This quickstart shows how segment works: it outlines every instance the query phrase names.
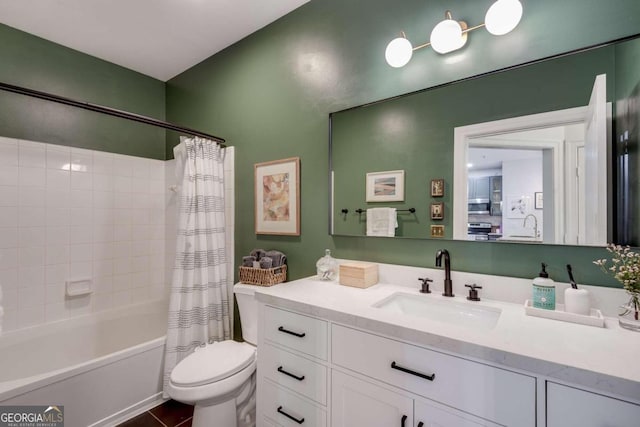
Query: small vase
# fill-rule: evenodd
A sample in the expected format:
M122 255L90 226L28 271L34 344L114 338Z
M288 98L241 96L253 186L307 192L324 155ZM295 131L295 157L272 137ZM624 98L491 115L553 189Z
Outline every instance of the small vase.
M332 281L336 279L338 271L338 264L336 260L332 256L331 258L330 250L326 248L324 257L320 258L316 264L318 277L322 280L328 281Z
M640 295L632 294L629 301L626 305L621 306L621 312L618 317L619 319L619 325L623 328L635 331L640 333Z

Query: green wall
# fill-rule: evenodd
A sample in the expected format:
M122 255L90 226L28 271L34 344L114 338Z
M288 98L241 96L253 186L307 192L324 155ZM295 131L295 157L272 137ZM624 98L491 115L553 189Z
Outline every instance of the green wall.
M497 38L482 30L473 32L465 49L442 57L428 49L418 51L409 65L401 69L393 69L385 64L383 53L387 43L403 29L415 45L426 41L430 31L448 9L471 25L481 22L490 2L465 1L371 0L366 2L351 0L313 0L306 5L169 81L167 85L167 120L222 136L236 148L236 260L255 247L276 248L287 252L292 279L312 274L324 248L331 248L337 257L433 267L436 249L444 247L451 251L453 269L533 278L542 259L549 263L552 276L565 281L564 264L573 264L577 280L584 283L613 285L612 281L591 265L591 260L604 256L603 249L516 244L490 245L468 242L352 237L333 237L328 235L328 116L330 112L614 39L640 32L640 2L633 0L606 2L595 0L523 0L524 19L512 34ZM253 167L255 163L293 156L301 157L302 223L300 237L255 236L253 223ZM170 140L167 144L168 153L176 142Z
M454 128L478 123L587 105L596 75L607 74L608 94L612 100L614 96L615 46L607 46L515 69L412 94L361 108L350 109L332 115L332 155L335 184L334 229L336 234L363 236L366 230L365 216L354 213L356 207L394 206L399 209L416 208L416 215L399 214L396 236L411 237L429 237L429 224L445 224L445 237L452 238ZM405 169L405 201L397 203L365 203L365 176L366 172ZM445 194L444 198L432 199L429 195L429 182L437 178L445 178ZM445 202L445 219L440 221L431 221L429 217L429 203L438 201ZM350 208L351 214L341 215L341 208Z
M102 105L165 120L165 84L158 80L0 24L0 81L86 102ZM0 91L0 135L10 137L70 146L159 159L165 159L165 131L161 129L22 95Z

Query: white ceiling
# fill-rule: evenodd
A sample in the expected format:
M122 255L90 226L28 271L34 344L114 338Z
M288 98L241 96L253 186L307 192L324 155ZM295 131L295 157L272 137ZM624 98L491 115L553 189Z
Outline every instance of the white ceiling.
M0 0L0 22L7 25L164 81L169 79L272 22L310 0Z

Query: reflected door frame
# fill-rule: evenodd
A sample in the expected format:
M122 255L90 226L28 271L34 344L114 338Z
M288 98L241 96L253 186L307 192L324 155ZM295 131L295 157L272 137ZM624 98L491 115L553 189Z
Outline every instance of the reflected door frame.
M453 239L466 239L468 218L467 202L466 198L468 173L467 168L469 144L475 139L488 137L503 134L552 127L565 126L575 124L584 123L587 112L587 106L511 118L459 127L454 129L454 182ZM554 150L554 180L564 177L564 150L553 143L548 143L547 146L539 144L531 144L529 148L548 148ZM564 185L554 184L554 206L559 207L564 206ZM564 238L564 213L556 216L554 223L554 236ZM544 242L548 243L563 243L561 242ZM521 147L526 149L526 143Z

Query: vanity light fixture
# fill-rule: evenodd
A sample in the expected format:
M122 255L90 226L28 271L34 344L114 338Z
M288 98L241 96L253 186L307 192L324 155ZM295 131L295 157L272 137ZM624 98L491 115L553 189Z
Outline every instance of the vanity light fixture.
M445 54L462 48L466 44L468 32L484 27L493 35L505 35L514 29L521 20L523 8L519 0L497 0L489 8L485 16L485 22L473 27L468 27L467 22L454 20L450 11L445 11L445 19L436 25L431 33L429 42L413 47L403 31L401 36L391 41L387 46L385 53L385 59L390 66L397 68L404 67L411 59L414 51L430 46L438 53Z

